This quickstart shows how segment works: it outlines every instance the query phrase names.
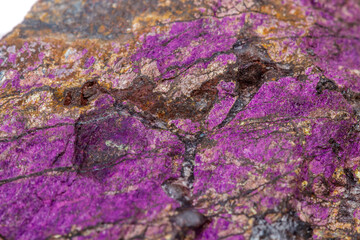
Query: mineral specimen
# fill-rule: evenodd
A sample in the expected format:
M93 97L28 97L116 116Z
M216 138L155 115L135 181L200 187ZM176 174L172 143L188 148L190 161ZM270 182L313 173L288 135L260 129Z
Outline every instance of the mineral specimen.
M130 0L39 0L22 23L0 41L0 238L7 240L48 239L324 239L360 239L360 3L354 0Z

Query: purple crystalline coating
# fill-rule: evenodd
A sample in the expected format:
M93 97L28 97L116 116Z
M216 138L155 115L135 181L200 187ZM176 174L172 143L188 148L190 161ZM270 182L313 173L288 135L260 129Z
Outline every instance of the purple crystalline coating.
M359 3L355 0L307 1L278 0L262 1L213 0L187 1L61 0L38 2L20 25L0 41L0 239L299 239L360 239L360 33Z

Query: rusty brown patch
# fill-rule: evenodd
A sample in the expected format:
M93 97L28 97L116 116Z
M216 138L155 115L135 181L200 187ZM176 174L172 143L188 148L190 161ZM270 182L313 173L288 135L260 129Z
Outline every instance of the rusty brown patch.
M170 100L165 103L165 110L169 119L184 118L191 119L197 121L201 120L211 109L216 99L217 95L217 91L216 86L218 82L217 78L203 83L199 89L195 90L191 93L190 97L184 97L178 98L174 100Z
M115 98L119 101L128 100L140 108L144 111L147 111L163 120L182 118L186 118L198 121L210 110L216 98L217 92L216 85L219 81L216 79L203 83L200 88L192 92L189 97L184 96L173 99L167 99L162 95L153 91L156 86L150 79L144 76L141 76L134 80L133 84L127 89L121 90L117 90L114 92Z
M107 90L100 86L98 82L97 78L96 78L86 82L81 86L83 87L77 87L64 90L63 105L68 106L84 106L88 105L90 101L94 99L102 92L107 92Z

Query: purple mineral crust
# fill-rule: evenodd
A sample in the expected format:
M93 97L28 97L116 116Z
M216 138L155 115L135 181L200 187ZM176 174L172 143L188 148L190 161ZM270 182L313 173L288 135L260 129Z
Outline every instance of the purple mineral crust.
M146 1L114 0L105 1L61 0L39 0L21 24L0 41L0 239L295 239L360 239L360 6L357 0L282 1L200 0L195 1L155 0Z

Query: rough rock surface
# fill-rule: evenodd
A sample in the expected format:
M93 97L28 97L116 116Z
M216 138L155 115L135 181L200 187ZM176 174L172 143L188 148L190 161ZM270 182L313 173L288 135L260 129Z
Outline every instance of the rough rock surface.
M315 239L360 239L360 2L355 0L145 0L39 0L24 21L0 41L0 238L8 240L47 239Z

